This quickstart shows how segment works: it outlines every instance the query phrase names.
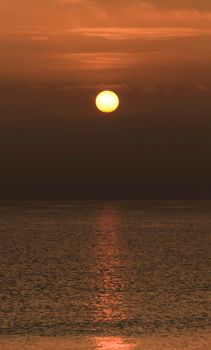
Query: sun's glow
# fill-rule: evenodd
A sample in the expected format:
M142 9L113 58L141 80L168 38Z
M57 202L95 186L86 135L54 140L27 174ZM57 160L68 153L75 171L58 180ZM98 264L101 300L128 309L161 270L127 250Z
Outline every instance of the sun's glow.
M119 98L117 94L112 91L108 91L103 91L98 94L96 98L96 105L98 109L102 112L106 113L110 113L114 111L118 108L119 104Z

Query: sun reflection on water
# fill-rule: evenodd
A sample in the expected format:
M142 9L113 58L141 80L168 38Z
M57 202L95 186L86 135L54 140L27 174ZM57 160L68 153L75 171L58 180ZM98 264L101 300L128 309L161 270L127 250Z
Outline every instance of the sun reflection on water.
M120 218L117 206L106 206L101 212L98 218L96 231L94 256L95 262L95 277L96 275L95 285L96 295L94 305L94 314L95 322L101 322L105 325L106 324L115 325L113 324L121 323L128 319L128 306L125 297L125 293L126 285L125 287L124 264L122 258L124 251L121 240L120 231Z
M96 350L129 350L134 349L136 345L132 343L130 343L123 338L121 337L95 337L94 339L94 343L96 347Z

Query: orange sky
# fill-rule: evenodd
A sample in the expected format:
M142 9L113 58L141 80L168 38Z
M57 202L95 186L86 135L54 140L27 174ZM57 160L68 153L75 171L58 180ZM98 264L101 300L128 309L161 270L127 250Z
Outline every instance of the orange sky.
M157 171L158 180L151 179L152 192L163 193L159 182L168 169L170 173L169 188L176 183L176 194L181 186L186 187L193 172L197 173L189 192L206 193L211 192L209 185L211 143L210 138L211 124L210 120L211 110L211 0L129 0L0 0L0 113L2 121L1 137L2 149L8 149L2 156L5 162L5 171L4 178L13 178L12 171L14 164L23 164L23 171L18 174L20 183L25 175L30 185L34 183L33 173L25 174L28 162L34 164L34 174L44 164L48 164L44 176L59 165L64 173L69 160L73 160L74 165L77 169L74 182L89 161L95 169L100 164L109 180L107 185L116 186L121 172L125 173L119 192L132 181L132 173L137 174L143 170L143 182L147 180L152 172ZM104 121L95 109L93 102L97 91L108 88L113 89L120 94L121 102L120 108L111 124L103 126ZM97 187L94 170L87 175L87 186L83 184L85 192L93 178L93 186ZM107 183L103 175L99 173L99 184ZM60 178L58 173L52 183L57 183ZM116 169L114 175L108 170L113 168L115 163ZM10 184L14 182L17 190L18 186L15 180L9 180ZM71 130L75 135L66 134L66 130ZM158 164L162 164L162 172L158 168ZM135 188L127 193L136 192ZM164 188L166 180L162 180ZM110 145L106 144L109 137ZM103 158L106 164L101 164Z
M0 41L1 49L0 72L4 79L36 79L45 76L53 78L73 77L77 80L81 80L82 70L92 71L109 69L124 70L121 78L125 79L132 68L143 70L160 65L181 64L189 64L189 62L209 62L211 57L210 45L211 41L211 4L209 0L197 1L192 0L152 1L133 0L129 2L122 0L109 1L91 0L1 0L0 5ZM195 84L201 84L197 76Z

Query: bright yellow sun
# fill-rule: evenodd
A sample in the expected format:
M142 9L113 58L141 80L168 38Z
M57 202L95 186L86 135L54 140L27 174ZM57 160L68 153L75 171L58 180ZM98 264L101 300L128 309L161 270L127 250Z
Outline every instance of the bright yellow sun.
M119 104L119 98L116 93L115 93L112 91L103 91L99 93L96 98L96 105L98 109L102 112L106 113L110 113L114 111L118 108Z

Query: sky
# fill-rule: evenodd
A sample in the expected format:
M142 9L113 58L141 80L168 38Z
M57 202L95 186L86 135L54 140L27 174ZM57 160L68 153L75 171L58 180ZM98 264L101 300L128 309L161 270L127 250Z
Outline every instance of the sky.
M210 0L53 0L0 0L0 158L1 162L0 183L0 199L106 199L211 198L211 4ZM120 96L120 108L108 116L96 110L95 103L96 93L106 89L114 90Z

